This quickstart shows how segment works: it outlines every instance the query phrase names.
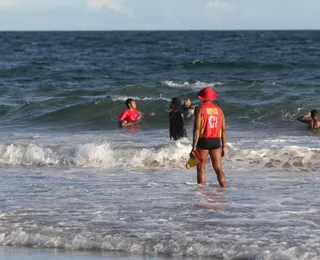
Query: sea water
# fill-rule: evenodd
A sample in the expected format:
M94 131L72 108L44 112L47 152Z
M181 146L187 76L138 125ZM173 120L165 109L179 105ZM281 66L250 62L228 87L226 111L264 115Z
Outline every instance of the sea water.
M308 131L306 125L296 121L296 117L318 107L319 81L319 60L316 55L320 39L318 31L262 32L205 32L49 32L1 33L0 94L0 256L4 259L136 259L200 259L316 259L320 257L319 178L319 133ZM197 94L204 86L211 86L218 94L217 104L224 110L227 124L227 154L223 160L223 166L227 179L228 189L220 188L209 160L206 165L207 185L197 185L195 168L188 170L184 167L191 149L192 121L187 122L187 137L177 141L169 141L169 102L174 95L183 100L188 96L198 105ZM147 118L133 129L118 129L117 121L128 97L136 98L137 108L143 112L155 112L156 116Z

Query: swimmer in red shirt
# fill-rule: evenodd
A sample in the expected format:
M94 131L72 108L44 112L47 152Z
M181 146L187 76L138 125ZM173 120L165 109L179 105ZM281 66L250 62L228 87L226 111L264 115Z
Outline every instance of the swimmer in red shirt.
M126 100L126 103L127 109L122 112L119 119L119 124L121 127L131 125L137 122L138 120L147 115L152 116L156 115L154 113L146 114L145 114L141 112L136 108L136 104L134 99L130 98Z

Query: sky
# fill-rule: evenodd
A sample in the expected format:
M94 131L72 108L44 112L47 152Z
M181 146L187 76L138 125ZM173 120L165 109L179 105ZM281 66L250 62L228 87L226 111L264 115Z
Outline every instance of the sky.
M282 30L293 29L320 29L320 0L193 0L0 0L0 31L22 30L257 30L261 29L265 30L278 29Z

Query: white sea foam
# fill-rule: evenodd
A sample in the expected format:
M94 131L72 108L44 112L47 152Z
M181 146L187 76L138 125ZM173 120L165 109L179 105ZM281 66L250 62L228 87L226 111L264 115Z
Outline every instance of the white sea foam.
M214 87L218 85L223 85L223 83L217 82L210 82L208 83L199 81L193 82L178 82L166 80L167 81L163 81L163 85L164 84L170 87L177 88L184 88L188 89L188 88L197 90L201 89L205 87Z
M119 167L140 168L177 167L179 168L183 167L183 162L187 160L188 153L191 148L186 144L179 142L157 147L128 147L124 148L118 147L111 148L109 142L105 142L101 144L93 143L89 143L74 145L59 145L55 147L44 147L39 144L20 144L0 145L0 165L23 165L27 166L31 165L46 166L60 166L73 165L79 167L86 167L109 168Z
M124 252L145 255L162 256L160 255L181 257L181 256L197 258L198 257L209 257L225 259L257 259L261 260L276 259L301 259L305 260L314 259L319 259L320 251L316 246L316 240L309 238L301 242L301 246L294 246L288 247L288 243L296 243L293 241L289 241L289 238L283 237L280 243L276 239L267 241L263 238L251 238L247 236L254 233L245 234L239 230L233 229L234 235L214 236L209 232L201 232L201 235L194 232L167 233L163 234L159 231L151 231L143 233L139 232L131 233L128 229L128 234L112 234L98 235L88 231L80 233L74 232L58 232L59 235L49 234L43 231L36 233L27 232L22 229L17 230L0 235L0 244L4 245L21 246L31 246L41 248L56 248L74 250L97 250L115 252ZM227 233L224 229L217 227L214 232L220 234Z
M19 145L9 144L11 145L4 145L0 144L0 164L5 165L48 165L52 164L55 165L59 163L59 161L55 153L49 148L45 148L40 145L35 144Z
M148 101L156 101L158 100L171 101L171 99L164 97L161 95L158 97L145 97L129 96L119 96L111 97L111 100L114 101L125 101L129 98L131 98L135 100Z
M118 142L106 141L96 143L96 142L89 141L76 144L71 143L67 144L65 143L53 145L46 145L38 143L32 143L24 144L20 143L12 144L0 144L0 165L15 166L22 165L27 166L31 165L46 166L61 166L72 165L78 167L112 168L116 167L137 168L147 168L145 169L164 167L183 168L187 160L191 145L189 140L185 139L180 141L163 144L151 144L143 146L137 144L122 144ZM246 143L228 143L227 155L222 162L228 168L256 169L265 168L272 168L294 170L317 170L320 166L320 149L313 147L303 147L295 145L288 145L287 141L272 142L271 140L250 146Z
M252 169L259 168L276 168L280 169L301 170L316 170L320 165L319 161L320 159L320 150L312 148L296 146L290 146L280 147L276 146L254 149L253 148L249 149L241 148L229 144L228 155L225 160L233 167L239 168L240 167L244 169L248 167Z

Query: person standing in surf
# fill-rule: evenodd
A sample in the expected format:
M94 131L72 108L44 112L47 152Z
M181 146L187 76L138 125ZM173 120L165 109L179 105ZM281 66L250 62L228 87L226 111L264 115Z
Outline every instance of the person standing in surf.
M169 114L169 130L170 140L177 140L187 136L184 121L182 114L179 110L181 106L181 102L179 98L175 97L171 100L170 106L171 110Z
M316 109L313 109L307 114L303 116L300 116L296 119L301 122L306 123L308 124L308 128L309 130L318 129L320 128L320 122L318 112Z
M138 122L138 120L139 120L146 116L147 115L152 116L156 115L154 113L146 114L143 113L138 110L136 104L135 100L131 98L127 99L125 103L126 103L127 109L122 112L119 118L119 125L122 127L131 125Z
M209 154L210 156L213 168L217 176L218 181L221 187L227 187L225 175L222 169L222 158L226 153L226 126L224 114L221 108L212 102L212 101L216 100L217 96L216 92L207 86L198 93L198 97L203 103L195 108L195 117L193 135L193 144L191 154L193 157L195 149L199 153L202 159L201 163L197 165L197 180L198 184L206 184L206 177L205 172L206 160Z

